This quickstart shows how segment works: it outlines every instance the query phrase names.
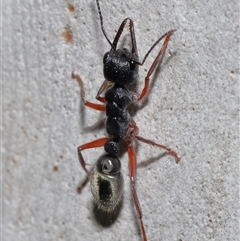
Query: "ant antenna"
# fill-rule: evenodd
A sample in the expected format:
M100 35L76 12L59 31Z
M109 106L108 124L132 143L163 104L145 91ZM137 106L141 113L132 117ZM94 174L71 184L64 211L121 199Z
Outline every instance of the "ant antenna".
M103 20L101 12L100 5L98 0L96 0L96 2L97 6L100 19L101 28L104 35L106 39L110 45L113 50L117 50L116 49L110 41L108 37L107 36L106 32L103 25Z
M159 42L165 37L170 34L172 35L174 31L175 33L176 29L173 30L171 30L166 33L159 38L152 46L146 54L142 61L143 62L139 62L135 61L135 63L140 64L138 65L142 66L150 53Z

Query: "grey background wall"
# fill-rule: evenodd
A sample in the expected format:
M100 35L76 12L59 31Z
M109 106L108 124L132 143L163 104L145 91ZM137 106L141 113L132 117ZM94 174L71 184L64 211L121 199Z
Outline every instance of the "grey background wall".
M139 127L141 135L173 148L182 156L181 162L176 164L174 159L163 151L144 144L137 144L137 152L139 167L137 171L137 187L148 237L150 241L189 240L239 240L239 188L239 67L238 63L239 37L239 11L237 1L149 1L101 1L102 12L106 30L111 40L124 17L131 17L134 22L140 58L142 58L155 40L170 29L177 29L169 44L160 69L154 79L148 99L135 108L140 108L133 116ZM79 145L105 135L104 128L100 128L104 115L82 107L79 94L79 85L71 76L72 71L79 73L84 80L87 100L93 100L103 80L102 67L102 56L110 48L101 32L95 1L18 1L7 1L2 4L2 105L2 156L3 240L105 240L141 240L129 185L128 159L126 154L121 157L125 185L124 204L119 217L111 227L105 228L98 225L92 214L91 193L88 185L80 196L75 190L85 174L79 165L76 150ZM137 93L141 89L146 72L160 47L160 44L151 54L141 69ZM93 164L104 151L101 149L84 151L84 156L89 164Z

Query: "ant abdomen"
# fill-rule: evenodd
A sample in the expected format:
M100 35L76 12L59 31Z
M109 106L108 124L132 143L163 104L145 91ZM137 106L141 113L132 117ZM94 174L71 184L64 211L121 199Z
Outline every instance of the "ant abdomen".
M117 156L107 154L102 156L94 167L90 178L90 182L92 194L93 194L94 202L98 209L105 212L113 212L120 205L123 194L123 177L121 171L121 164Z

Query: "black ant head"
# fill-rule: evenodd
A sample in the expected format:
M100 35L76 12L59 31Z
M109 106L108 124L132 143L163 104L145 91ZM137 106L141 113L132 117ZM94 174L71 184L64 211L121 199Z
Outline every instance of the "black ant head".
M110 51L105 54L103 58L103 62L104 66L103 68L104 76L106 80L111 82L116 83L123 85L126 85L135 83L138 77L138 59L134 54L130 53L128 49L124 48L123 49L113 50Z

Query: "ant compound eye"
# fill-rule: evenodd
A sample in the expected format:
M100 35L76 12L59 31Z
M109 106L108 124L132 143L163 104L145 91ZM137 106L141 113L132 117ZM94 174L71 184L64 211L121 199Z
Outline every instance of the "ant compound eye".
M108 58L109 58L110 54L108 51L107 54L106 52L103 58L103 64L105 64L106 63Z
M134 60L130 60L130 69L133 70L135 69L136 65L135 61Z
M119 173L121 168L121 164L119 160L116 156L112 155L105 155L101 157L97 163L97 167L98 171L104 174L110 175L108 174L114 174Z

